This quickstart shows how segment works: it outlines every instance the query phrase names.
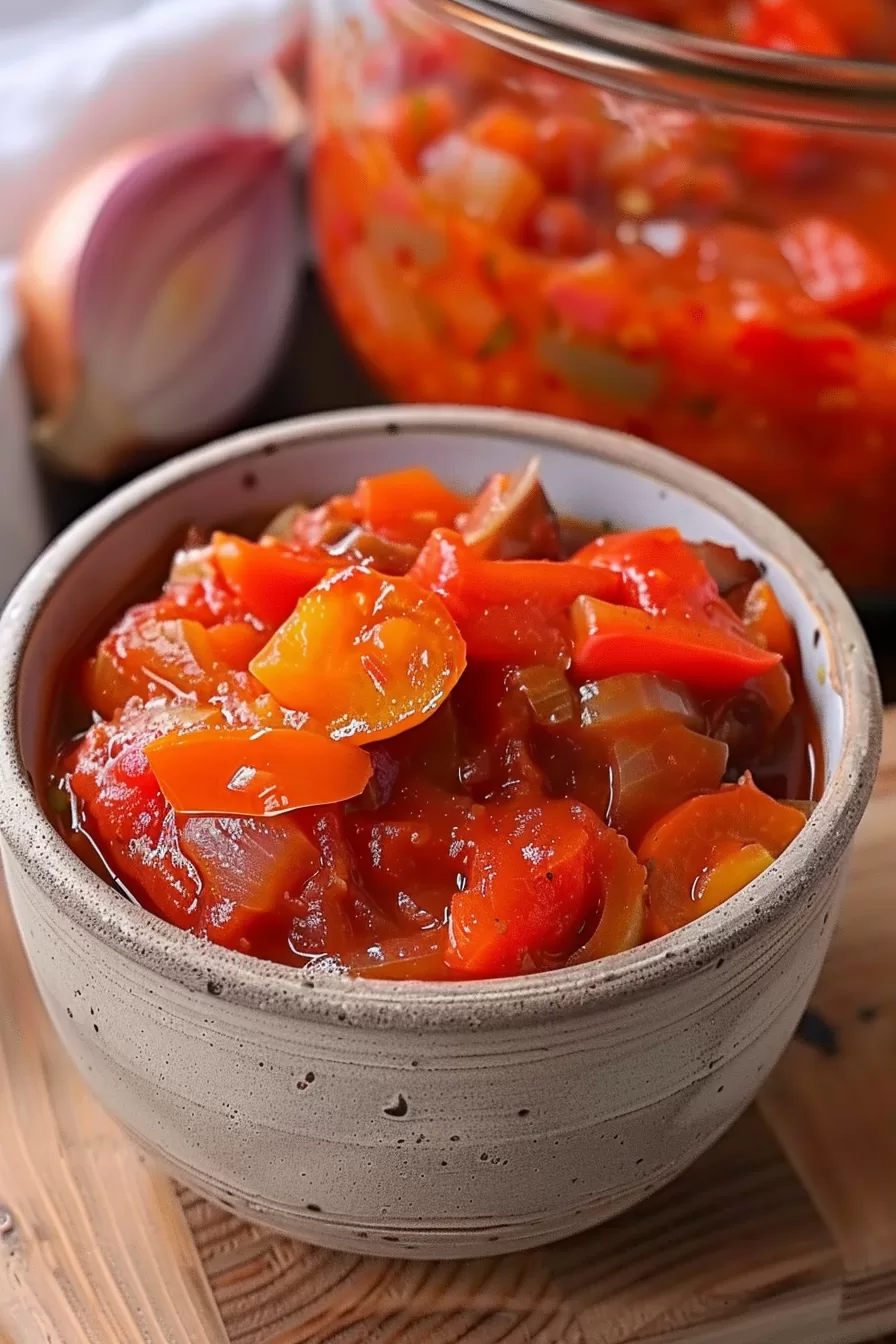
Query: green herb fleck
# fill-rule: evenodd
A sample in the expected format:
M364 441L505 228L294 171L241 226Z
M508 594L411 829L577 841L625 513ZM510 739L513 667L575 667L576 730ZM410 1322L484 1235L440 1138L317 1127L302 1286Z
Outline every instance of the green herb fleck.
M478 357L483 359L492 357L503 352L512 344L516 337L516 331L512 319L505 317L499 321L478 351Z
M495 282L497 278L497 259L494 253L486 252L482 259L482 268L486 279L491 282Z

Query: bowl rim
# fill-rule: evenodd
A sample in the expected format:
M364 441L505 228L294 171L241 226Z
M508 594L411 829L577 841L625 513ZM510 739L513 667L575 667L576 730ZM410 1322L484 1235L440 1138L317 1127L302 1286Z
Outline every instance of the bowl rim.
M844 592L821 560L790 528L751 496L702 467L625 434L528 412L448 406L385 406L307 416L239 433L167 462L106 497L53 540L20 581L0 618L0 789L6 805L0 828L4 843L30 878L78 925L161 977L231 1002L293 1017L378 1026L421 1025L448 1030L472 1021L482 1026L577 1015L593 1007L641 997L722 960L762 928L797 915L807 891L822 883L844 855L870 796L880 752L882 727L880 688L867 638ZM200 940L126 900L78 859L41 808L18 746L18 678L24 652L48 600L76 558L154 497L175 492L183 482L234 461L261 459L283 449L299 452L306 441L339 440L376 431L498 436L600 459L685 493L725 515L789 572L828 644L831 670L844 703L842 751L821 800L798 838L772 866L718 910L661 939L598 961L526 976L459 982L374 980L268 962Z

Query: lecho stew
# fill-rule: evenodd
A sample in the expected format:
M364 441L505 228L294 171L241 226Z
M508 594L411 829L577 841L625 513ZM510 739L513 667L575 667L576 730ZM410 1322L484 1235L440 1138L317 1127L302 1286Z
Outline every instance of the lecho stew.
M559 522L531 463L516 476L496 475L470 500L418 467L362 479L352 494L283 512L258 542L225 532L193 538L175 556L161 594L128 610L72 672L61 698L76 704L81 729L58 746L47 791L47 808L73 848L126 895L183 930L243 953L299 966L313 963L369 976L428 979L508 976L593 960L674 931L724 902L772 863L800 832L819 787L818 745L793 628L759 566L712 541L686 541L673 526L619 534Z

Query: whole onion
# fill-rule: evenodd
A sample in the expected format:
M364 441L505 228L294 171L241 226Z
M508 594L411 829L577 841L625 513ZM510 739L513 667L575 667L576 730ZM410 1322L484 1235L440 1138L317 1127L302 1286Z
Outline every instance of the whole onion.
M71 474L99 478L115 470L135 447L193 442L232 422L261 387L278 358L288 326L297 279L299 227L286 144L272 136L215 129L134 144L102 162L66 190L34 230L19 259L18 292L24 320L24 361L39 412L38 439L53 462Z

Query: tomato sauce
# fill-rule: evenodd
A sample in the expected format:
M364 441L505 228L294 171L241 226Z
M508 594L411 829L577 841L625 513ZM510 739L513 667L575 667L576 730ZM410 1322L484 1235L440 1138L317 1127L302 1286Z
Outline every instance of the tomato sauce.
M312 166L313 210L322 271L333 304L351 342L388 393L404 401L490 404L552 413L635 433L713 468L762 498L797 527L853 589L887 591L896 565L896 535L890 521L896 490L896 142L891 135L814 128L634 99L538 68L425 18L405 0L381 0L361 37L349 24L321 32L313 70L316 137ZM622 0L612 8L691 31L788 52L891 58L896 52L896 9L881 0L751 0L729 5L671 0Z
M94 647L77 656L59 698L70 707L50 772L47 808L75 852L134 901L195 936L265 959L389 978L448 979L522 974L595 959L672 931L718 905L771 864L800 830L821 786L819 745L792 626L760 568L720 545L687 542L674 528L580 536L569 546L532 463L515 475L492 476L475 499L459 495L419 467L364 479L351 495L284 512L258 542L220 531L177 552L160 595L128 607Z

